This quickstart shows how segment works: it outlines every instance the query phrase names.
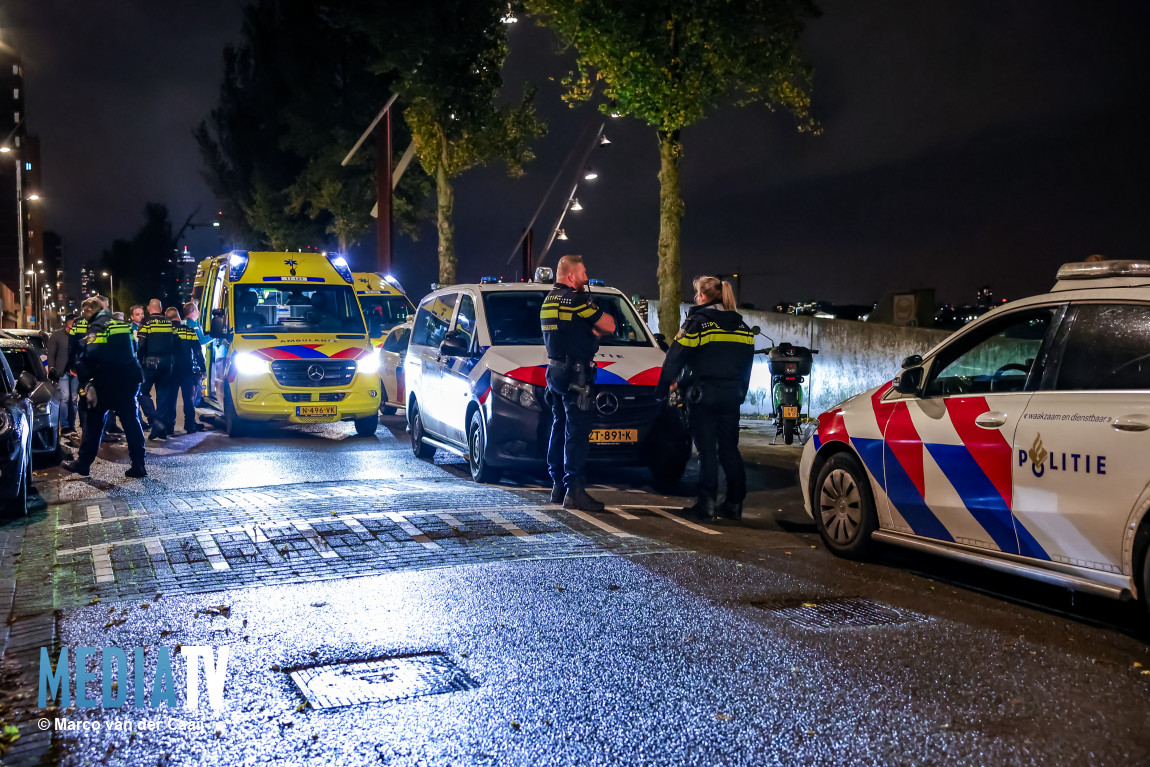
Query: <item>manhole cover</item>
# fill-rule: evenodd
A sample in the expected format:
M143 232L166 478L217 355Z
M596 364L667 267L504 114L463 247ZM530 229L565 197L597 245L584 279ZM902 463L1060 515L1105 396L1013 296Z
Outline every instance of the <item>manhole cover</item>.
M910 611L895 608L865 599L864 598L826 598L806 600L790 600L780 603L757 603L756 606L770 611L776 615L804 628L813 629L857 628L898 625L928 620L926 616Z
M375 702L387 702L427 695L473 689L480 686L442 653L426 653L408 656L316 666L293 671L290 675L313 708L328 708Z

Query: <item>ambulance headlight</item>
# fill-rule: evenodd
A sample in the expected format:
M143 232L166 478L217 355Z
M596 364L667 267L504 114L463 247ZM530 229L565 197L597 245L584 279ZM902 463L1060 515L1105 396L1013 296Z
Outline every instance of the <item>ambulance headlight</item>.
M357 360L357 372L364 374L378 374L380 366L379 350L373 349L370 353L362 357Z
M535 388L532 384L501 375L492 373L492 390L503 398L526 408L534 408L539 404L535 394Z
M233 362L233 366L239 374L247 376L253 376L265 374L269 371L269 365L268 361L250 352L242 352L235 355Z

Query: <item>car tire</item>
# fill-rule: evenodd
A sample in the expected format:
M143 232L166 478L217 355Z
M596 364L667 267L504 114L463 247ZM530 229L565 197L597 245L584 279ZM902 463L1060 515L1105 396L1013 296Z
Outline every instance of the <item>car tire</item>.
M481 411L477 410L473 413L468 430L468 458L472 479L478 483L496 483L502 478L502 471L489 465L485 459L486 445L486 428Z
M247 435L248 429L248 423L242 418L237 415L230 393L225 393L224 404L224 412L225 430L230 438L239 438Z
M354 423L356 432L360 437L374 436L377 430L379 423L378 418L378 414L372 414L371 416L355 419Z
M388 416L396 414L397 410L396 406L387 404L388 402L387 391L381 382L381 392L379 412L383 415L388 415Z
M1136 583L1139 593L1139 597L1147 617L1150 618L1150 518L1146 518L1134 538L1135 568ZM1150 623L1146 629L1150 632Z
M867 475L856 458L847 453L840 453L833 456L823 465L811 490L811 506L819 533L825 545L836 555L853 559L864 559L872 550L871 534L877 529L877 518L874 499Z
M436 451L435 447L424 442L425 432L419 407L413 402L411 406L411 440L413 452L418 459L429 460L433 459Z
M8 515L13 516L27 516L28 512L28 500L32 469L30 461L27 461L22 470L22 477L19 483L17 495L6 503L5 507Z
M783 431L784 441L785 445L792 445L795 437L795 425L794 421L789 419L784 421Z

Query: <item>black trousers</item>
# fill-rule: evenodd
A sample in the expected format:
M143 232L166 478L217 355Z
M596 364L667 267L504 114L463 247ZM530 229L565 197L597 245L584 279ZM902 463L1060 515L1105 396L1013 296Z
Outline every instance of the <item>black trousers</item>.
M137 398L138 388L134 386L118 392L103 391L97 386L97 404L88 408L77 462L84 467L90 467L96 456L107 424L113 416L118 417L123 427L132 465L142 467L145 459L145 445L143 432L137 409Z
M715 499L718 491L718 465L721 464L727 480L727 500L731 502L742 502L746 495L746 481L745 468L738 449L739 412L729 408L717 409L702 405L691 405L688 416L690 428L699 456L699 472L698 491L700 497Z
M576 395L569 391L569 376L564 365L552 363L548 366L546 377L552 420L547 456L548 470L554 483L564 485L568 490L584 484L584 471L589 449L589 442L592 423L592 412L580 410L576 402Z
M195 403L200 389L200 382L201 378L198 374L187 372L178 372L173 374L172 390L173 394L170 405L172 411L163 415L163 420L174 428L177 401L182 401L185 425L185 429L190 434L196 425Z
M144 370L144 378L141 394L141 407L150 424L152 433L170 433L174 428L174 411L177 388L172 372L172 363L165 363L156 368ZM148 395L154 385L156 395L156 405L152 408Z

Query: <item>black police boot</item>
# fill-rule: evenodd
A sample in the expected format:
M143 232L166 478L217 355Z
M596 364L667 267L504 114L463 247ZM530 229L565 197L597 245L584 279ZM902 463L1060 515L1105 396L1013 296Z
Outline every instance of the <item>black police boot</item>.
M563 501L563 508L571 510L576 510L592 512L599 512L605 510L606 506L587 494L583 485L579 484L572 487L568 490Z
M60 466L65 470L83 476L90 476L90 468L81 464L78 460L75 461L69 461L61 463Z
M694 516L702 521L713 521L715 518L715 503L714 499L700 496L692 506L683 508L682 512L687 515Z
M125 472L125 476L129 478L143 478L147 476L145 467L142 465L136 466L134 465Z
M561 482L554 483L551 491L550 502L554 504L563 504L566 494L566 490L564 484Z
M725 499L718 507L716 511L722 517L733 520L741 520L742 516L742 502L733 502Z

